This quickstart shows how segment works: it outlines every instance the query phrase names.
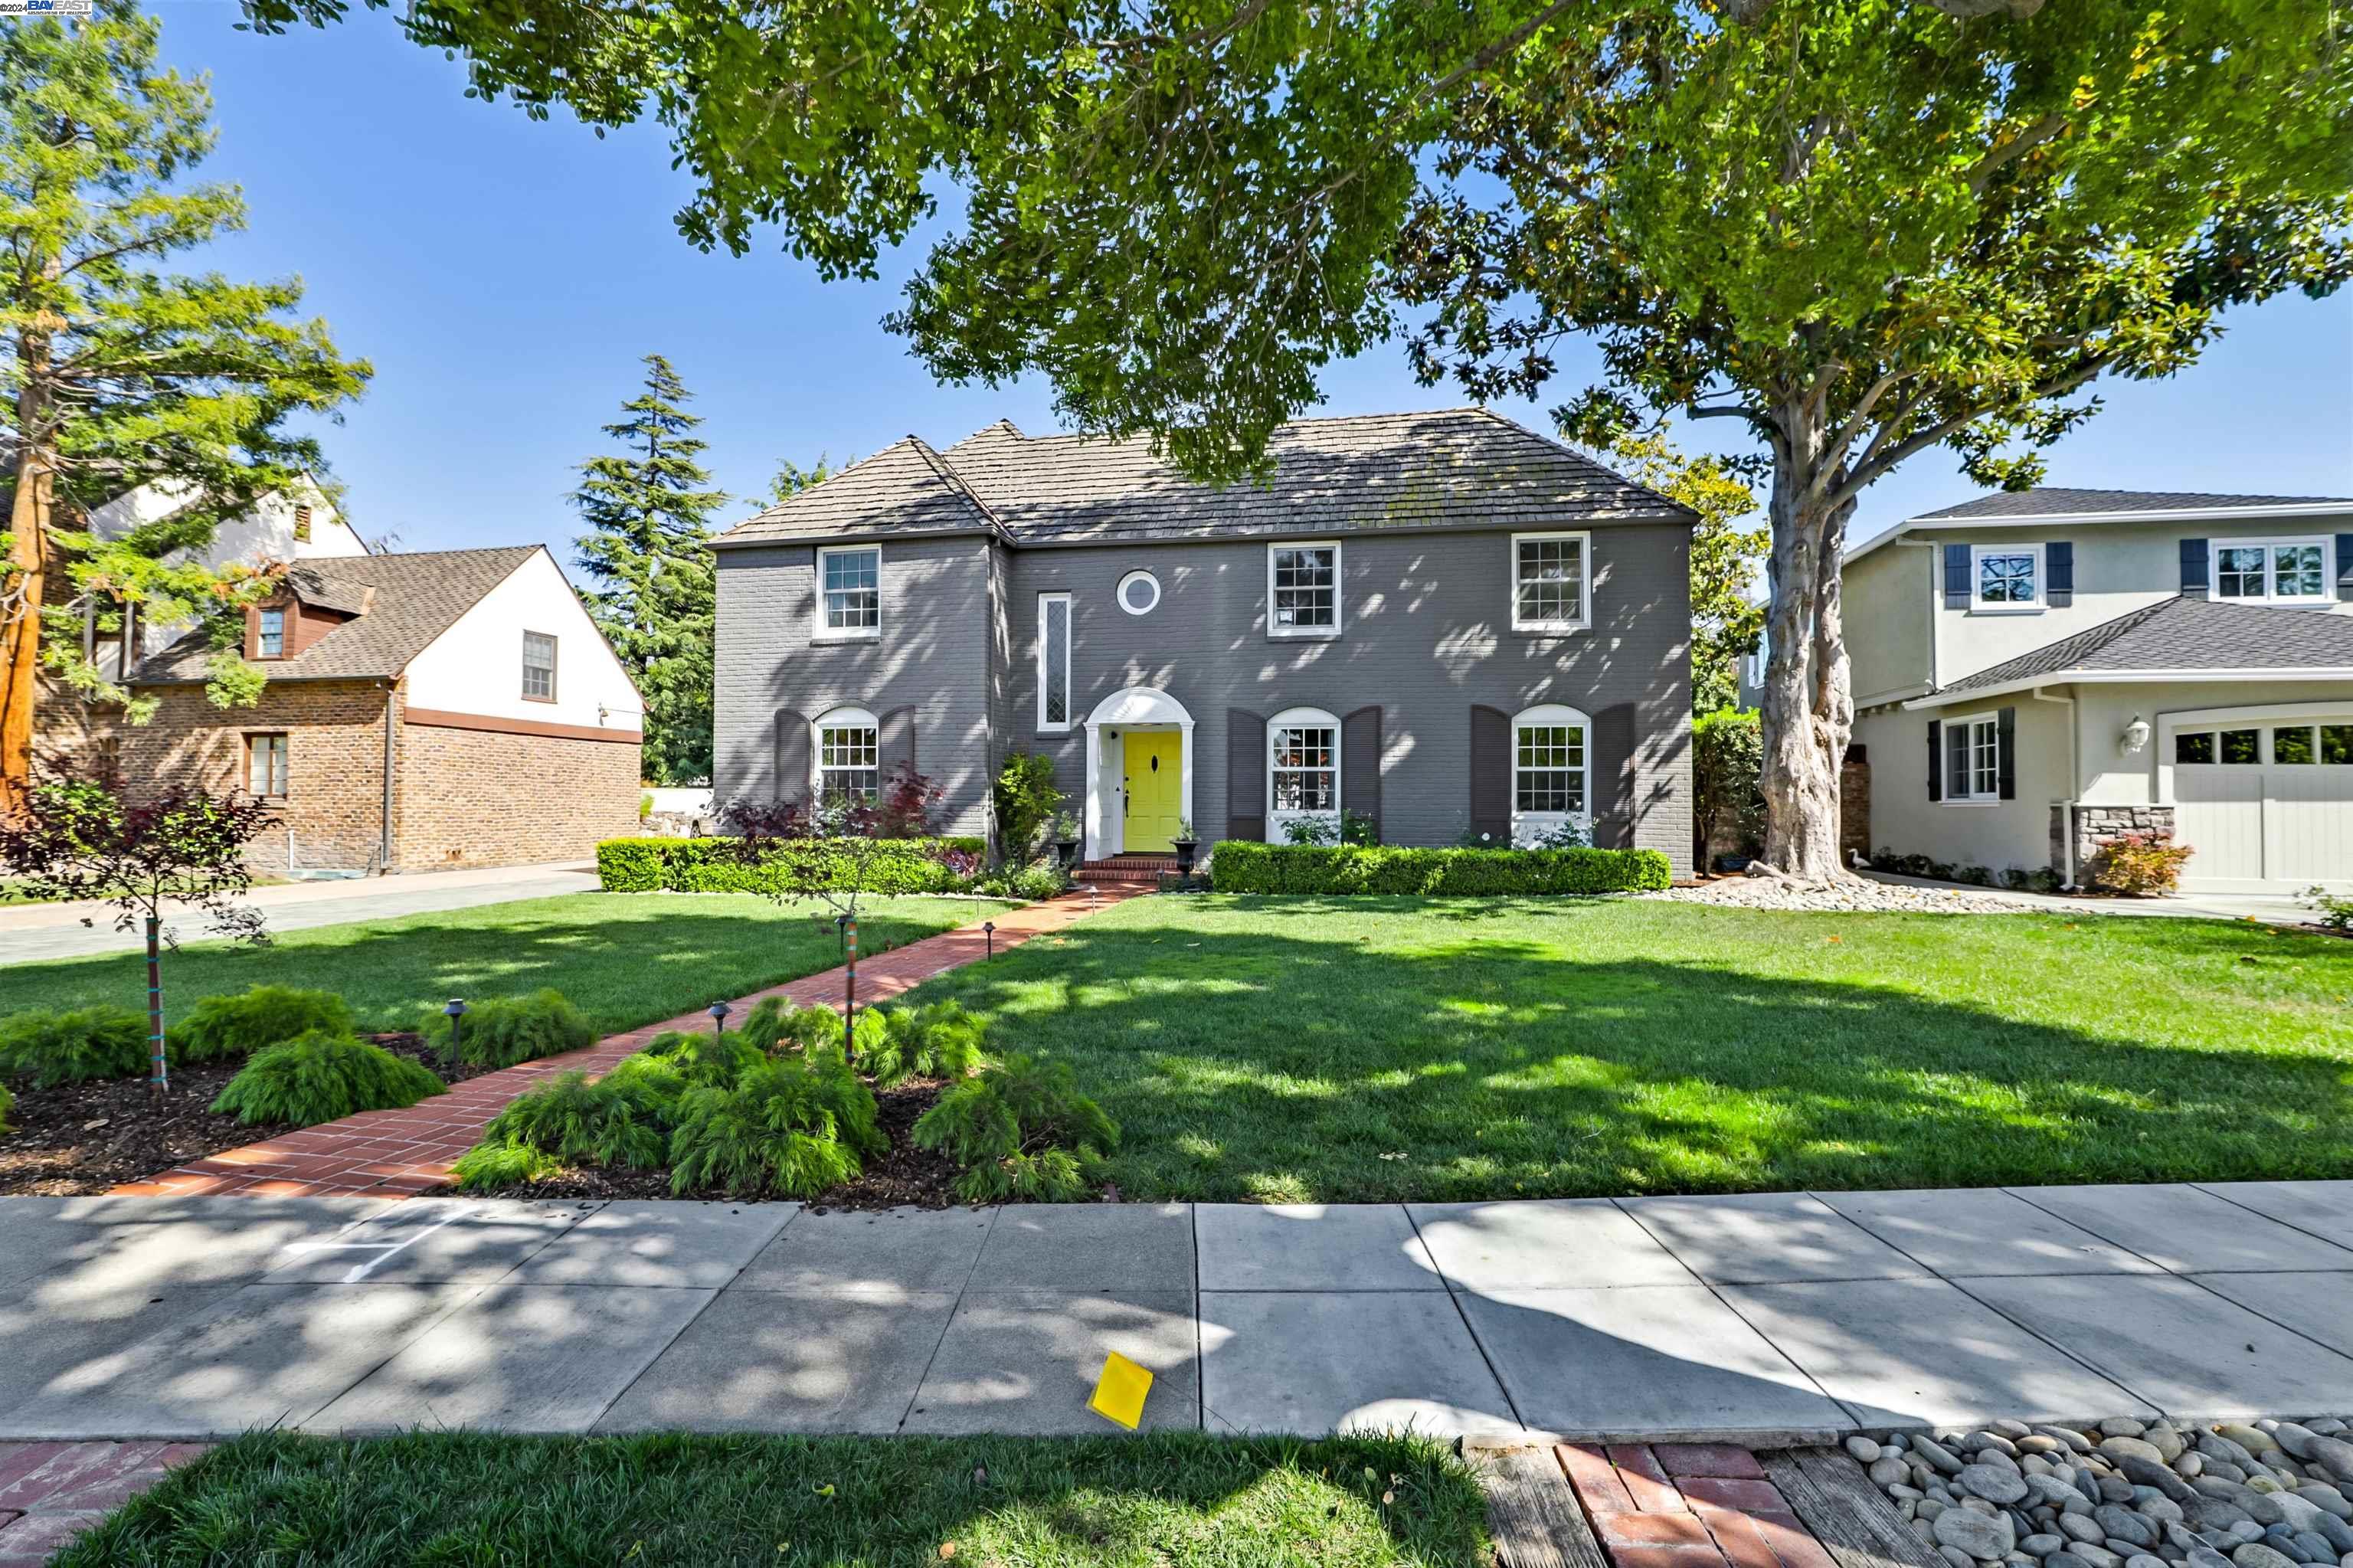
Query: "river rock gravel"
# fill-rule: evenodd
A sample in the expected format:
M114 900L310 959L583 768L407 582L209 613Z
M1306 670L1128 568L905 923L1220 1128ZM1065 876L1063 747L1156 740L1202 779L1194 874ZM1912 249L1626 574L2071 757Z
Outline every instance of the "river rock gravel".
M2353 1414L2201 1425L2114 1417L2083 1428L2005 1421L1958 1436L1865 1435L1848 1439L1845 1447L1935 1552L1956 1568L2353 1568Z
M2035 906L1994 892L1913 886L1882 883L1861 877L1847 877L1831 884L1810 884L1784 878L1737 876L1632 896L1744 908L1825 912L1973 914L2035 913Z

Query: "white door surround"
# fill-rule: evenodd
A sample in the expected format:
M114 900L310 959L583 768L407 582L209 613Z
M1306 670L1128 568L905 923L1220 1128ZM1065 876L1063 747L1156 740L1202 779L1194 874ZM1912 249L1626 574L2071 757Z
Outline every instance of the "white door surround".
M1180 815L1189 822L1194 819L1195 721L1184 705L1167 693L1154 688L1128 687L1113 694L1097 705L1085 720L1086 753L1083 855L1090 860L1120 853L1124 842L1119 761L1123 736L1129 730L1174 730L1181 736ZM1107 767L1106 746L1114 751Z

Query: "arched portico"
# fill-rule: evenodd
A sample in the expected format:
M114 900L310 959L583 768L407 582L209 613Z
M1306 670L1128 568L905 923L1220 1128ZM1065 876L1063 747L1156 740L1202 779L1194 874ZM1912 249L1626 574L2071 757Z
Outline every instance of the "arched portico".
M1125 786L1129 737L1175 735L1178 758L1177 816L1189 821L1194 814L1195 720L1183 705L1164 690L1129 686L1111 694L1098 704L1086 719L1085 856L1092 860L1122 853L1126 844L1129 799ZM1145 743L1153 758L1160 756L1160 742Z

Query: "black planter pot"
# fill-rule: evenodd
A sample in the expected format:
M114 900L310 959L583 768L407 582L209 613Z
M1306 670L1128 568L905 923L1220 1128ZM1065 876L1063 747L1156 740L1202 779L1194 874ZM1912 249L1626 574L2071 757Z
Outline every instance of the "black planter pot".
M1081 842L1076 839L1057 840L1056 847L1060 864L1066 870L1073 866L1077 860Z
M1188 875L1192 873L1199 841L1191 839L1178 839L1172 842L1180 874Z

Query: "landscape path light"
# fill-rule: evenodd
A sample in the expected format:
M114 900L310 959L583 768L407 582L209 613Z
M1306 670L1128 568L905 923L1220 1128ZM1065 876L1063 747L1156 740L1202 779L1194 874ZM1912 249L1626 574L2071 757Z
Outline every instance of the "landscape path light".
M450 1054L453 1061L457 1059L461 1043L462 1018L469 1011L468 1003L461 998L451 998L443 1010L450 1023Z
M725 1021L731 1011L730 1003L723 1000L714 1001L708 1010L714 1022L714 1039L723 1033Z

